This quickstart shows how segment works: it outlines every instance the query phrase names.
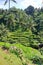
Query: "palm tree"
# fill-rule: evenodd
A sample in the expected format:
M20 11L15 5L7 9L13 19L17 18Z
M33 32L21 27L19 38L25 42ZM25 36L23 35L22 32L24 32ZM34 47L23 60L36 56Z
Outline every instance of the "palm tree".
M10 8L10 1L12 1L16 3L18 3L14 0L6 0L4 4L5 6L8 1L9 1L9 10Z

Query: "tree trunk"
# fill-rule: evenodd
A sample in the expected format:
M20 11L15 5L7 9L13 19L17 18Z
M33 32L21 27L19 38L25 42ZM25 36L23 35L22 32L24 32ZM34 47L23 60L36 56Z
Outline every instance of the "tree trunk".
M10 9L10 0L9 1L9 11Z

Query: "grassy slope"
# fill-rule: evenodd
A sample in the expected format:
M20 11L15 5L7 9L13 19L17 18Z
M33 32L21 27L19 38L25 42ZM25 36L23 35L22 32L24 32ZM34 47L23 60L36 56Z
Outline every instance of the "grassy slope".
M33 64L33 60L33 58L36 58L34 59L35 61L36 61L35 64L33 65L43 65L43 61L40 61L43 60L43 57L39 51L30 47L26 47L18 43L19 44L15 44L13 45L23 50L23 53L26 59L31 60L32 62L29 63L32 63L31 65ZM35 59L37 59L37 62L36 60ZM40 58L41 58L42 59L40 59ZM39 59L39 62L38 60Z
M31 59L36 56L42 57L43 57L43 56L41 56L41 53L37 50L34 49L30 47L26 47L18 43L19 44L15 44L13 45L21 49L22 49L25 56L26 57L29 59Z
M0 65L22 65L22 63L20 59L15 55L10 53L7 53L0 48Z
M4 43L5 42L0 42L0 46L3 46L4 44L8 47L12 46L16 46L17 48L22 49L24 57L26 57L24 58L29 60L32 59L36 56L37 57L43 58L43 57L38 50L36 50L30 47L26 47L18 43L14 44ZM22 63L19 57L17 57L17 55L9 53L6 54L1 48L0 51L0 59L1 57L0 64L3 65L22 65ZM28 62L31 63L30 61ZM2 64L2 62L3 62L3 63ZM33 64L31 64L31 65L32 65ZM39 64L38 63L38 65L39 65Z

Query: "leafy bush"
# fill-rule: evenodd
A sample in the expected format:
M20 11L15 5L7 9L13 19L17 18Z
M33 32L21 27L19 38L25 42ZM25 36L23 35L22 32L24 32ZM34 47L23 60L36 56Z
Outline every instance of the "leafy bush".
M22 50L14 46L11 46L9 50L10 50L11 53L14 53L21 58L22 56Z
M34 64L38 64L39 65L43 64L42 59L40 57L36 56L32 59L32 60Z
M41 55L43 55L43 46L40 50L39 48Z
M9 50L10 44L8 43L4 43L2 47L3 50Z

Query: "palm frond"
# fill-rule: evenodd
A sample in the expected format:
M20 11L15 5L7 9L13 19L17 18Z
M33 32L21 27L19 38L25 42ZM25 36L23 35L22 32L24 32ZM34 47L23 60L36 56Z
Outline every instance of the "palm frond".
M16 3L18 3L14 0L11 0Z
M4 4L5 6L7 2L7 0L6 0Z

